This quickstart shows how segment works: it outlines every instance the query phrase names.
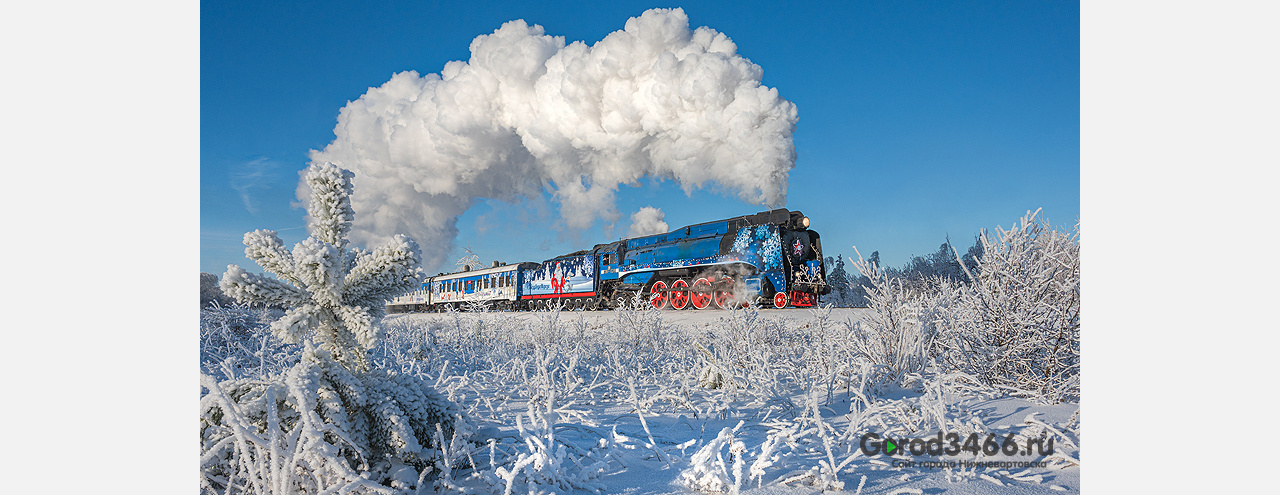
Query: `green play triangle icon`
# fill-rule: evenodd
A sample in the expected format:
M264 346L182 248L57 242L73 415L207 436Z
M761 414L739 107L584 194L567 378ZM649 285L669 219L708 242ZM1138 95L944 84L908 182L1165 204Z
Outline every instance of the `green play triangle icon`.
M886 447L885 452L887 453L895 451L898 448L897 445L892 442L892 440L886 439L885 445Z

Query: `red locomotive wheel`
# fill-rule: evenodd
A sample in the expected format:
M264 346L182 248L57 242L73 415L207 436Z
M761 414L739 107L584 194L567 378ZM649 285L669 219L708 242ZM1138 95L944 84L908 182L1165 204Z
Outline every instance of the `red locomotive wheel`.
M651 286L649 300L655 309L663 309L668 305L669 297L669 293L667 290L667 285L664 281L658 280Z
M672 283L670 293L671 305L673 309L680 310L685 309L689 301L688 283L683 279L678 279Z
M714 303L720 309L729 309L733 306L746 306L741 301L729 302L735 298L732 288L736 286L736 282L732 277L721 279L717 285L721 288L716 289L713 293Z
M732 292L721 290L714 291L714 301L717 308L722 309L729 309L729 302L732 297Z
M695 280L690 293L690 301L694 308L701 310L709 307L713 299L713 292L710 281L706 277Z
M788 303L788 299L786 293L779 292L774 295L773 301L775 307L780 309L786 307Z

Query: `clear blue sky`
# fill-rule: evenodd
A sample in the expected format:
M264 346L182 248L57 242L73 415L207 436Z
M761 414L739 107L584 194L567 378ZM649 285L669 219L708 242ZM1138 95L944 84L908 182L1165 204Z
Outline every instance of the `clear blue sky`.
M290 247L305 237L303 210L293 206L299 171L307 167L309 151L331 143L340 108L398 72L439 73L448 61L468 59L471 40L517 18L543 26L548 34L593 44L651 7L683 7L691 28L705 25L732 38L740 54L764 69L763 82L799 108L794 140L798 160L791 172L786 208L804 211L822 236L827 255L880 252L883 264L895 266L935 250L948 234L963 251L980 229L1009 225L1029 209L1043 208L1040 218L1060 228L1073 227L1080 215L1080 63L1079 6L1073 2L834 2L828 5L735 2L659 3L637 2L270 2L208 1L200 3L200 269L220 275L230 263L261 271L243 256L242 233L260 228L277 230ZM485 260L535 261L625 236L627 219L611 232L598 223L582 232L550 227L555 215L516 215L527 206L482 200L459 219L457 246L445 259L457 259L467 245ZM616 204L624 216L644 206L661 207L671 228L767 209L712 190L696 190L690 198L671 181L647 181L640 187L620 189Z

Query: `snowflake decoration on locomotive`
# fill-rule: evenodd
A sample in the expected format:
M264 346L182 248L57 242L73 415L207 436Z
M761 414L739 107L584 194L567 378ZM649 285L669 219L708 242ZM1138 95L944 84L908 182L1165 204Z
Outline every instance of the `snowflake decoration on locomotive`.
M754 257L759 259L759 267L761 271L777 270L782 268L782 253L780 237L776 225L761 225L753 227L744 227L739 229L733 245L733 251L746 255L749 259Z

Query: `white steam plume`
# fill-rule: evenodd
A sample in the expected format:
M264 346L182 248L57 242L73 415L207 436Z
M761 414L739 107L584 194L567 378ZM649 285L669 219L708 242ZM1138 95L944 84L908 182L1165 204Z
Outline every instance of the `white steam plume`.
M669 231L669 227L665 220L665 214L660 209L648 206L645 206L631 216L630 236L644 236L656 234L665 233Z
M479 198L513 201L549 191L560 206L561 217L570 228L587 228L599 218L612 223L619 218L613 197L620 184L637 185L642 177L674 179L688 193L712 183L748 202L773 206L784 205L789 171L796 160L792 136L797 120L796 106L761 84L762 68L736 54L737 47L728 37L704 26L691 31L684 10L653 9L627 21L625 27L591 46L545 35L543 28L518 19L472 41L470 61L450 61L437 75L403 71L341 109L332 144L310 154L313 162L329 161L354 171L356 223L350 238L363 245L376 244L397 233L407 233L422 245L424 266L439 266L455 242L457 218ZM308 192L300 184L297 196L303 200Z

